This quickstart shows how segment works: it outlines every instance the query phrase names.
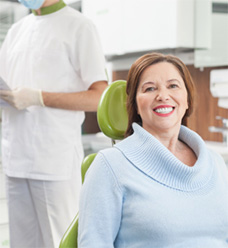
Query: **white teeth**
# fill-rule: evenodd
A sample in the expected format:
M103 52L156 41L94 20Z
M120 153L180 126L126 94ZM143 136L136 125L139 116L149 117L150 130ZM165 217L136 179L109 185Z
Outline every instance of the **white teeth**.
M164 114L169 113L174 109L171 107L166 107L164 108L159 108L155 110L155 112Z

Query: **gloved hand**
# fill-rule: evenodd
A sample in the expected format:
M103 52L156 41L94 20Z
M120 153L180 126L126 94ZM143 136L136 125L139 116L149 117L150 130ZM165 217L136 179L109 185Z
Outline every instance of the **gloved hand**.
M0 90L0 98L7 102L14 107L19 110L21 110L33 105L44 106L42 94L41 90L34 89L30 88L18 88L12 91Z

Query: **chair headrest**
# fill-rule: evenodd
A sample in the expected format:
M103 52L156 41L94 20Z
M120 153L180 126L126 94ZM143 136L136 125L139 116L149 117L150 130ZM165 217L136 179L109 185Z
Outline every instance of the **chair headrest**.
M98 106L97 115L98 124L102 132L107 136L115 140L120 140L124 138L124 134L127 128L128 120L127 112L126 107L126 80L117 80L110 84L105 90L102 95Z

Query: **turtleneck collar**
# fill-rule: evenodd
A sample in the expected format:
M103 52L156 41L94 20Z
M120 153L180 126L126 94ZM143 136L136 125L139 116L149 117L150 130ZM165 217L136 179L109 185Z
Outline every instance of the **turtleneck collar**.
M67 5L62 1L64 0L58 0L60 1L50 6L45 7L41 8L41 15L47 15L55 12L61 9ZM32 10L32 13L37 16L38 15L36 11L34 10Z
M155 180L169 187L183 191L193 191L205 186L212 176L213 168L212 161L210 161L210 157L204 142L199 135L185 127L181 126L179 135L179 139L186 143L190 147L191 147L197 156L197 160L194 166L192 167L187 166L178 159L163 145L152 135L136 123L134 123L133 126L134 133L124 140L115 145L133 165Z

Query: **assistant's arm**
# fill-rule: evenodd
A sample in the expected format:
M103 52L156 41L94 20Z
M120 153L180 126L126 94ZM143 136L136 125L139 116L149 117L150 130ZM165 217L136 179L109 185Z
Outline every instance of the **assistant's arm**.
M48 107L64 109L71 110L79 110L88 112L91 111L96 111L99 101L100 98L102 93L107 86L107 82L105 81L99 81L92 84L87 91L76 92L68 93L58 93L42 92L43 101L44 105Z
M122 202L123 196L122 191L108 163L105 159L103 155L99 153L90 167L86 175L85 181L82 188L80 200L79 213L79 223L78 246L81 248L86 248L91 247L96 248L113 248L115 239L118 233L120 225L122 212Z
M96 111L99 101L101 95L107 85L107 81L99 81L92 84L87 91L67 93L43 92L39 90L27 88L20 88L13 91L0 91L0 97L14 107L19 110L21 110L34 105L39 106L56 108L69 110L90 111Z

